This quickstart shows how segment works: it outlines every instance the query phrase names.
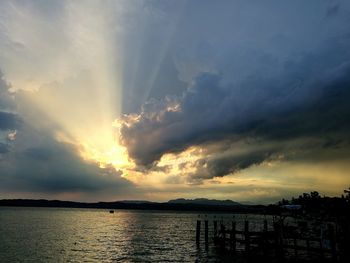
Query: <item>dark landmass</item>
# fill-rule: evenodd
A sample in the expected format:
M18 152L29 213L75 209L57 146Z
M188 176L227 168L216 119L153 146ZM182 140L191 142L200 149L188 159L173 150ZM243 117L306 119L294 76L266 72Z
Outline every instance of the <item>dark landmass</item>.
M258 213L264 213L267 207L260 205L244 205L228 200L223 201L202 199L188 200L182 199L172 200L162 203L146 201L132 201L124 200L126 201L104 202L91 203L55 200L47 200L41 199L37 200L27 199L4 199L0 201L0 206L39 207L55 207L78 208L88 208L111 209L127 209L150 210L165 210L188 211L201 211L224 212Z
M242 204L235 202L231 200L218 200L202 198L192 199L187 199L181 198L179 199L169 200L168 203L173 204L192 204L209 205L228 206L237 206L237 205L241 206Z
M301 208L293 213L299 214L303 214L311 216L323 217L331 217L350 216L350 188L345 190L343 194L339 197L335 197L321 196L317 191L313 191L309 193L304 193L295 198L294 197L290 200L283 199L277 203L273 209L278 209L283 212L285 210L284 207L293 206L298 206Z
M316 191L308 193L304 193L298 197L287 200L283 199L276 204L264 205L254 205L242 204L229 200L214 200L202 198L194 199L177 199L166 202L155 202L140 200L127 200L111 202L99 202L91 203L55 200L47 200L41 199L37 200L27 199L6 199L0 200L0 206L43 207L89 208L108 209L126 209L151 210L195 211L221 212L236 213L249 213L279 215L288 214L295 216L309 216L327 218L343 216L349 217L350 213L350 188L345 190L343 194L339 197L332 197L322 196Z
M147 203L150 204L155 202L153 202L145 200L121 200L123 201L119 201L117 202L128 204L143 204Z

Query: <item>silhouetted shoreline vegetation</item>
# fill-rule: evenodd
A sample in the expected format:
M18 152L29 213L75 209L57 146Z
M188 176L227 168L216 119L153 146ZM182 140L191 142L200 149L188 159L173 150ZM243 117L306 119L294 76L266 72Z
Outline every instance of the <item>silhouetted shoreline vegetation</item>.
M252 213L278 215L288 212L291 214L301 216L303 215L308 216L334 217L345 216L349 216L350 210L350 188L345 190L343 194L339 197L335 197L321 196L316 190L309 193L303 193L297 197L290 200L284 199L274 204L266 205L245 205L228 200L222 201L217 200L199 199L192 200L176 199L181 201L171 200L169 202L129 201L101 202L95 202L91 203L85 202L81 202L39 199L38 200L30 199L4 199L0 200L0 206L29 207L40 207L85 208L108 209L126 209L149 210L163 210L186 211L230 212L235 213Z
M285 208L296 206L300 206L300 211L295 213L299 214L329 217L349 216L350 210L350 188L345 190L343 194L339 197L335 197L321 196L317 191L313 191L309 193L304 193L295 198L294 197L290 200L283 199L279 201L277 205L280 211L286 210Z

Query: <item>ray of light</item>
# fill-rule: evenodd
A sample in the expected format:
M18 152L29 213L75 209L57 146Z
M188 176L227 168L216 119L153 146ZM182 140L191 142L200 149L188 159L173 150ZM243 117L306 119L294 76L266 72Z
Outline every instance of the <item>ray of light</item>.
M46 25L42 25L33 12L22 6L16 6L14 17L19 18L13 23L8 23L14 38L18 36L24 37L22 41L24 46L41 59L40 51L53 61L38 61L39 66L47 65L46 71L49 76L36 75L33 69L33 79L29 82L24 75L16 77L21 81L15 83L17 89L28 90L22 94L27 102L34 107L59 127L55 133L57 139L77 145L83 158L96 160L102 166L110 164L118 167L128 164L127 151L119 144L117 127L113 127L113 121L121 115L122 68L121 59L122 50L119 41L118 12L123 9L124 2L115 3L114 9L97 1L74 2L70 1L65 4L59 25L61 26L56 33L61 36L59 43L49 43L45 40L47 32ZM34 37L27 38L18 24L26 24L35 29L34 35L41 40L38 45ZM56 50L65 50L57 54ZM53 76L56 71L58 76Z
M174 16L167 28L165 35L164 43L159 51L156 61L149 77L146 84L146 91L145 93L142 101L144 102L148 99L154 85L155 81L160 69L161 65L170 46L171 41L175 35L176 33L177 28L185 7L186 2L183 2L176 6L176 10L174 12Z
M133 77L126 88L131 88L131 96L135 91L132 84L136 85L135 79L143 81L144 85L139 96L144 102L148 98L175 33L186 3L185 1L174 4L170 20L161 9L142 3L136 4L125 1L103 3L98 1L86 1L82 2L66 1L59 10L54 10L50 13L42 12L34 6L18 2L10 2L5 25L8 41L18 44L18 50L9 50L10 56L7 70L16 90L26 90L22 94L26 102L34 108L54 124L56 139L76 145L83 158L95 160L102 166L113 165L116 169L131 168L133 164L128 158L126 149L120 145L118 136L119 126L112 123L121 116L122 108L122 95L125 71L130 70ZM158 49L146 74L141 74L141 79L138 78L140 67L148 61L140 57L147 52L148 40L152 43L159 43ZM135 41L136 55L127 68L123 63L128 59L125 55L131 52L127 44L130 34L124 30L136 29ZM136 20L145 22L139 30L137 25L128 25L130 19L124 19L130 14L136 16L142 15ZM160 31L147 40L148 33L154 23L160 23ZM38 117L31 115L35 123L45 122ZM24 24L31 28L30 33L22 28Z

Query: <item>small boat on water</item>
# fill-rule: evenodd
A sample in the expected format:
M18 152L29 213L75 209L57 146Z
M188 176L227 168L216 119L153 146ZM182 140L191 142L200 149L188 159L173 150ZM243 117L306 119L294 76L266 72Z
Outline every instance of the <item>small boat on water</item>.
M110 210L109 213L114 213L114 210Z

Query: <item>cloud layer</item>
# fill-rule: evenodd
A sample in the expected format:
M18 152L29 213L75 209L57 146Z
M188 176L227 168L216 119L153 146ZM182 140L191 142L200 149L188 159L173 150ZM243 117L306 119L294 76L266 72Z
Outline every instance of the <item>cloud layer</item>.
M280 20L277 25L275 19L267 16L270 11L257 4L250 9L245 9L250 4L236 3L234 4L225 3L231 8L238 8L254 16L254 23L239 14L234 18L219 6L216 11L221 14L219 21L204 21L201 28L186 40L189 48L193 47L189 56L184 52L176 58L180 77L189 82L186 90L181 96L170 96L164 99L151 99L144 104L140 112L125 115L122 130L122 139L131 156L139 165L146 166L154 165L166 153L180 152L195 145L205 148L207 143L245 142L245 148L255 144L257 149L243 155L229 154L219 157L221 152L211 153L214 157L198 162L203 177L223 176L260 163L271 158L302 150L298 144L293 150L288 143L292 140L318 141L312 145L316 148L330 141L344 142L342 147L348 147L348 138L350 118L350 110L348 102L350 98L350 53L348 47L350 43L350 30L342 25L350 11L349 6L344 2L335 6L320 5L311 1L298 12L301 3L292 3L288 12L287 7L276 4L271 5ZM206 3L204 8L191 17L192 24L204 14L210 4ZM264 150L259 150L260 144L279 144ZM228 30L229 20L240 23ZM186 34L188 28L182 28L180 35ZM222 42L214 41L226 33ZM186 72L193 72L192 76L185 76ZM213 35L206 38L207 31ZM205 63L207 56L210 63ZM214 27L209 23L216 23Z
M30 114L32 105L26 104L25 100L21 100L21 92L9 93L9 85L2 76L0 84L0 92L1 96L0 109L0 128L2 137L0 141L0 175L1 181L0 190L3 194L24 192L41 193L42 195L49 194L68 194L76 194L76 198L87 193L91 196L97 196L110 198L111 194L115 197L123 195L127 195L133 189L133 185L128 181L120 177L122 172L118 172L112 167L100 168L96 162L85 160L80 157L79 150L76 145L60 142L55 139L54 133L57 128L54 124L44 118L46 116L39 112ZM19 112L17 108L22 109Z
M185 196L224 198L232 191L258 196L295 192L305 185L313 187L315 178L326 189L331 182L338 190L349 181L347 175L349 153L350 111L348 102L350 98L350 2L345 0L335 1L259 1L223 0L219 3L207 0L149 1L5 1L0 1L0 67L5 74L0 76L0 193L83 194L110 198L136 196L152 199ZM327 165L338 179L333 182L312 173L326 170ZM125 149L115 142L118 135ZM295 177L299 180L296 184L290 179Z

